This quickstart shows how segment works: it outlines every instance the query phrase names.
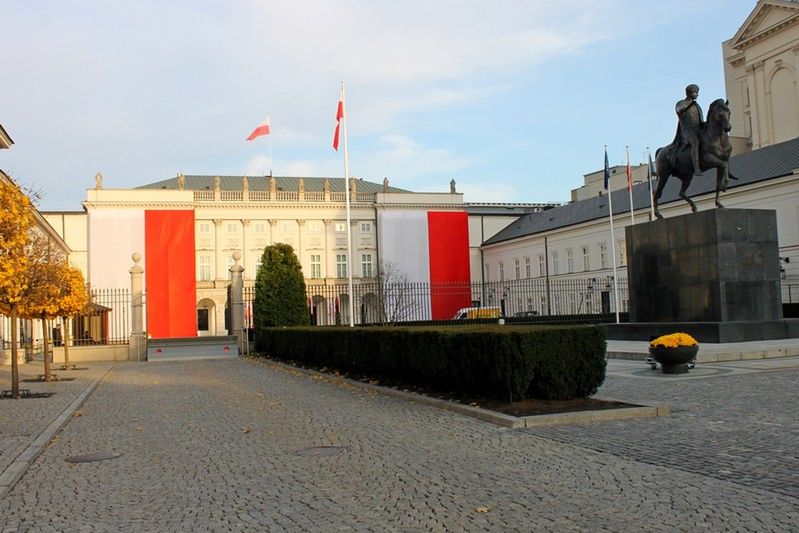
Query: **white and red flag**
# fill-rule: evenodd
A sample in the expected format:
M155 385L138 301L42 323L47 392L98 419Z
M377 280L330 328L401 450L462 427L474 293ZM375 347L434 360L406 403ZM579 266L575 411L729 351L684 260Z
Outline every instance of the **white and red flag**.
M251 141L259 137L263 136L267 136L271 134L271 126L270 122L272 117L267 117L264 121L259 124L255 129L246 139L246 141Z
M339 133L340 129L341 121L344 115L344 111L343 94L338 103L336 118L337 124L336 123L332 147L333 145L334 150L338 151L339 139Z

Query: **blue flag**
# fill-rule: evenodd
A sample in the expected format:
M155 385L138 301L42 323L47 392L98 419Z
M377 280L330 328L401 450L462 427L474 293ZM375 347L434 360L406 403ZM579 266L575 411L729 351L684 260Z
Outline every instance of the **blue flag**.
M607 149L605 148L604 171L604 189L608 191L610 179L610 173L608 160Z

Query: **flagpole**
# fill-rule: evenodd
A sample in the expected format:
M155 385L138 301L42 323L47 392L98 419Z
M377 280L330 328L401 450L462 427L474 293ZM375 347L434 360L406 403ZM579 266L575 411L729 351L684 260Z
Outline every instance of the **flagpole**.
M271 116L269 116L267 120L269 121L270 127L270 133L268 136L268 146L269 168L269 177L272 177L273 166L272 155L272 144L271 137L272 139L271 130Z
M612 193L609 184L609 169L607 153L607 147L605 144L605 189L607 190L608 200L611 237L611 244L614 286L615 311L616 323L620 323L619 315L617 273L616 256L616 246L613 222Z
M635 225L634 212L633 200L632 189L633 185L632 178L632 172L630 160L629 146L626 146L627 164L626 174L627 174L628 185L627 186L629 195L630 207L631 225Z
M654 195L652 187L652 164L650 148L647 146L647 177L649 184L650 213L650 220L655 220L654 203Z
M345 187L346 222L347 226L347 242L348 284L349 296L348 300L349 312L349 323L350 327L354 327L354 302L353 279L352 273L353 269L352 256L351 222L350 201L350 184L347 133L347 113L344 112L342 118L342 126L344 161ZM340 99L342 103L342 109L346 109L344 83L342 80L340 92Z

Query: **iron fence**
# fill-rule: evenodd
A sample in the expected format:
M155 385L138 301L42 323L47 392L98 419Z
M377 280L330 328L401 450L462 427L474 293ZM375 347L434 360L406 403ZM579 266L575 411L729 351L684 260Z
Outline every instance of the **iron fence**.
M628 309L627 280L623 278L618 279L619 302L616 304L612 277L590 278L535 278L499 282L477 283L359 283L353 286L354 324L369 324L423 323L452 320L460 309L473 307L494 308L492 314L516 321L541 321L543 317L559 317L559 321L584 323L608 321L608 317L617 310L626 314ZM310 284L306 286L307 301L311 323L315 325L349 324L350 302L347 284ZM254 287L246 287L244 291L245 321L248 327L252 327L252 304L254 300Z
M784 275L781 281L782 299L782 303L799 303L799 274L787 274L789 275Z
M131 297L129 289L90 289L90 301L85 312L72 318L72 334L74 345L115 344L127 344L129 339L131 316Z

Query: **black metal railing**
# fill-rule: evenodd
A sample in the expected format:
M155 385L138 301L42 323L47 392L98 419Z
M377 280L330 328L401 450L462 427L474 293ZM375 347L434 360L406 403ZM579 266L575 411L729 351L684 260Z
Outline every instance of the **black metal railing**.
M72 321L72 336L74 345L119 344L125 344L129 342L131 315L131 297L129 289L90 289L90 301L85 312L74 317Z
M627 281L625 277L618 280L619 303L617 307L612 276L596 278L534 278L499 282L477 283L359 283L353 286L354 324L422 323L451 320L459 309L473 307L494 308L497 317L506 317L518 321L539 321L544 317L559 317L559 321L580 323L604 321L618 309L621 314L628 312ZM317 325L348 324L350 308L347 284L327 285L309 284L305 286L311 323ZM245 325L252 326L252 304L254 300L254 287L245 287L243 297L245 308Z

